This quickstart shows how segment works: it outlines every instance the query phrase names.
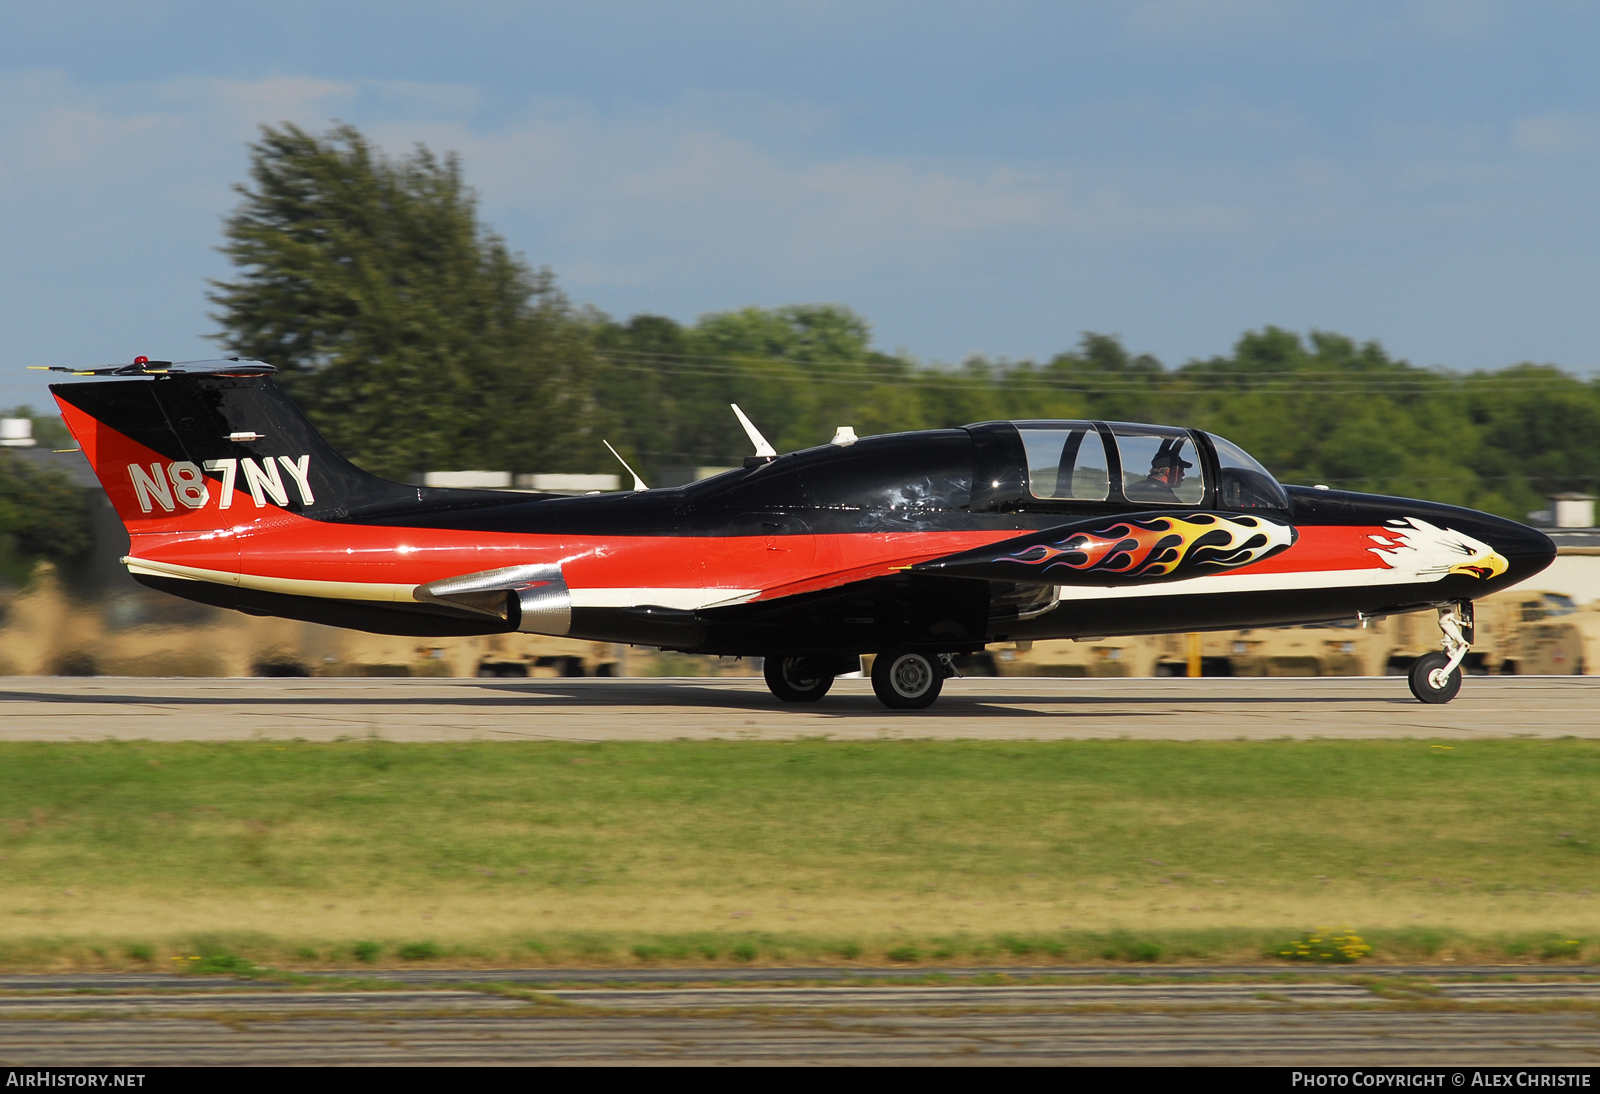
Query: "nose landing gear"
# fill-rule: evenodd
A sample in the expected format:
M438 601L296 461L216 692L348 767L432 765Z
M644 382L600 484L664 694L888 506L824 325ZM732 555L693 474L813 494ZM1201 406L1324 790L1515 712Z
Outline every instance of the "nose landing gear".
M1409 672L1409 683L1412 693L1419 701L1429 704L1444 704L1454 699L1459 692L1462 682L1461 664L1470 650L1474 635L1474 615L1472 602L1468 601L1439 609L1438 624L1443 635L1443 652L1427 654L1417 659Z

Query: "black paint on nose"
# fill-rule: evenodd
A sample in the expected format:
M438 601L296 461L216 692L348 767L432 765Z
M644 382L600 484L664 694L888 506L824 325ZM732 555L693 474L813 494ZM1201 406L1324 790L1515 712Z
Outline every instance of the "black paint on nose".
M1495 584L1502 587L1520 582L1544 570L1556 558L1556 545L1549 536L1537 529L1512 521L1495 518L1484 519L1481 531L1471 533L1490 545L1508 561L1508 571Z

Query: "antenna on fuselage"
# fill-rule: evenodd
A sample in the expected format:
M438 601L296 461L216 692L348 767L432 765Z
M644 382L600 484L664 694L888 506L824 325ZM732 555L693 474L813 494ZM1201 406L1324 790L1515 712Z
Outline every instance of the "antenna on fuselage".
M603 439L602 442L633 478L633 491L637 492L649 489L641 478L621 456L609 442Z
M760 457L774 457L778 454L773 447L764 437L737 404L729 404L756 449L755 456Z

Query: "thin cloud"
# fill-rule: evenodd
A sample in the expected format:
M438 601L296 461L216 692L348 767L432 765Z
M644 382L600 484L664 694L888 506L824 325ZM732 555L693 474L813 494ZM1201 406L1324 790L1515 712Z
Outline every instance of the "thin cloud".
M1565 155L1581 153L1591 153L1600 148L1600 116L1582 113L1547 113L1518 119L1512 127L1512 143L1519 150L1546 155Z
M1040 356L1071 343L1082 329L1124 329L1133 343L1172 360L1219 350L1242 329L1270 321L1382 337L1407 355L1474 368L1528 356L1589 364L1577 348L1600 342L1600 327L1535 288L1591 286L1594 215L1581 171L1555 168L1600 146L1596 117L1580 108L1459 117L1392 109L1358 122L1334 121L1297 101L1203 80L1183 95L1122 85L1002 114L1015 133L990 143L957 132L939 145L859 137L850 103L700 89L641 102L554 95L508 105L471 82L270 76L255 80L192 77L89 86L57 72L0 75L0 250L26 258L0 271L0 319L28 364L115 360L127 350L195 356L208 351L203 281L228 271L214 250L260 125L292 121L318 132L336 118L357 124L392 155L417 145L459 153L487 220L538 265L551 265L573 296L613 311L692 315L751 302L846 301L871 317L886 343L947 360L970 347L998 356ZM1232 5L1215 18L1253 19L1250 5Z

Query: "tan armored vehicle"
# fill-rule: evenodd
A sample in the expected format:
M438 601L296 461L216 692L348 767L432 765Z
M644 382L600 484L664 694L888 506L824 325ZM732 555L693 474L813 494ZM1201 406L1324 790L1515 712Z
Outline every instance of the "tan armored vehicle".
M370 634L281 619L263 619L193 604L142 590L101 602L80 602L64 593L49 566L42 566L26 589L12 591L0 606L0 675L257 676L536 676L621 675L643 669L627 664L629 651L614 645L519 634L443 639L424 639Z
M997 647L988 652L989 661L963 666L963 672L994 672L1000 675L1080 677L1189 676L1191 650L1197 646L1201 676L1353 676L1404 675L1416 658L1439 649L1439 632L1433 611L1368 620L1298 627L1036 643ZM1465 664L1469 674L1575 674L1600 667L1600 610L1579 610L1565 594L1533 590L1514 590L1476 602L1476 642Z
M1514 672L1526 675L1576 675L1600 670L1600 612L1593 606L1580 610L1567 595L1547 592L1529 592L1518 595L1514 592L1507 597L1513 597L1518 623L1515 629L1515 643L1507 655Z
M519 633L466 638L422 639L376 635L278 619L260 619L183 602L142 590L101 602L79 602L63 593L46 566L29 586L0 598L0 675L528 677L595 676L755 676L761 671L758 661L703 657ZM1200 673L1206 676L1339 676L1403 674L1417 657L1438 649L1438 629L1431 611L1374 620L1276 629L1008 643L956 661L962 675L1110 678L1189 675L1191 650L1197 654ZM1468 672L1566 675L1597 671L1600 661L1600 609L1579 609L1567 595L1540 590L1514 590L1476 602L1477 639L1466 663Z

